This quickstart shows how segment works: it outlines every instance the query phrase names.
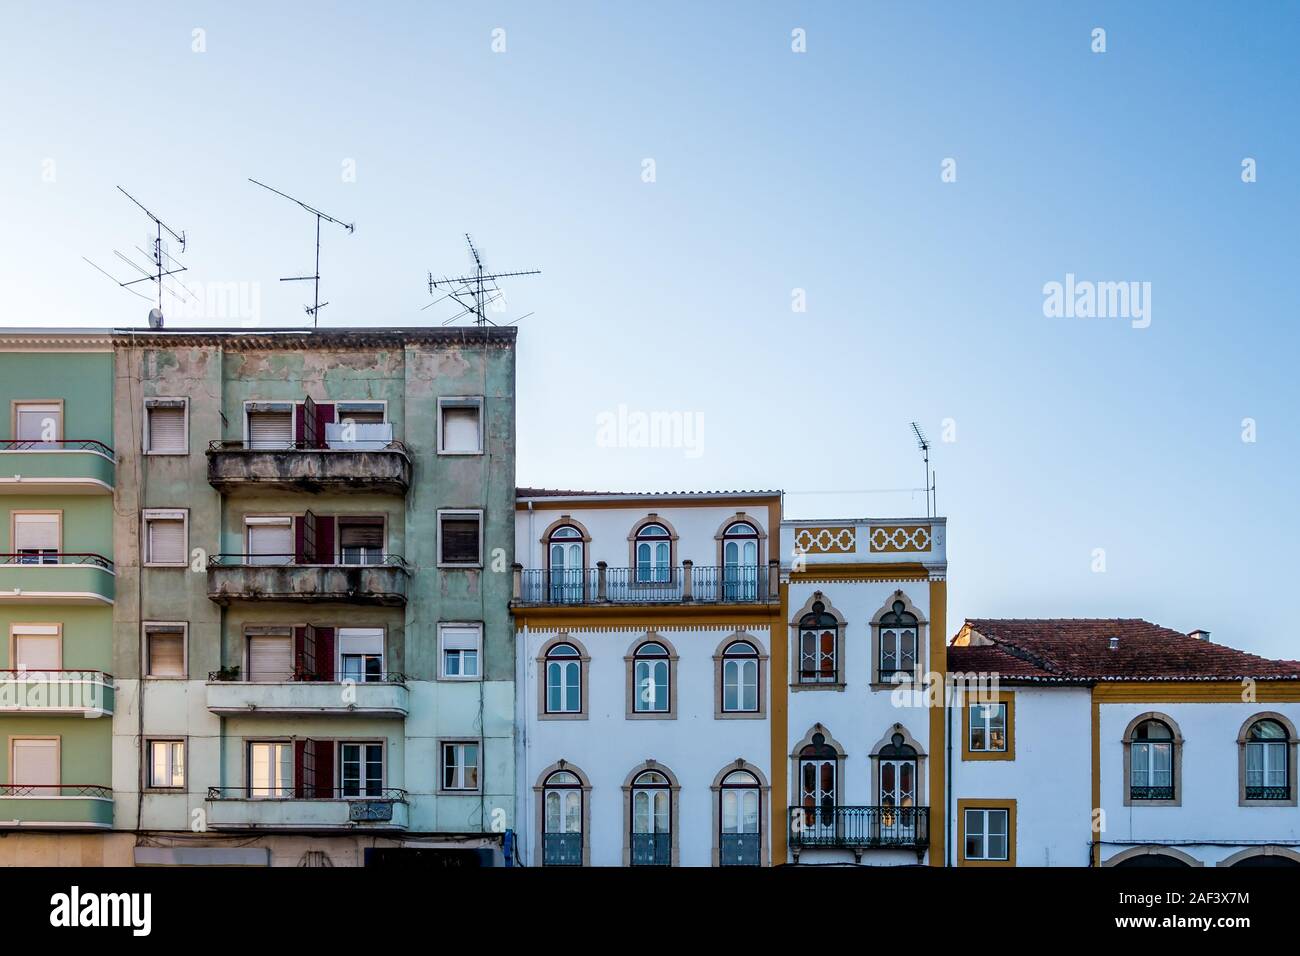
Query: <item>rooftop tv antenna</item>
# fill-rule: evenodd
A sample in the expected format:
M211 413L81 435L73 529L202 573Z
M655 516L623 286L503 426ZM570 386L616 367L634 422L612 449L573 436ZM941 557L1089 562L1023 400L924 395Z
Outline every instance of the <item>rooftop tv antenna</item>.
M143 282L154 282L157 288L157 306L149 311L149 324L151 328L161 328L163 323L162 301L164 291L173 296L178 295L164 284L164 279L187 270L185 266L169 254L165 243L164 232L179 243L181 252L185 251L187 242L184 231L177 233L119 185L118 190L145 213L155 225L155 232L150 253L136 245L136 249L149 263L148 269L118 250L114 250L114 255L141 275L124 281L118 279L84 256L83 260L114 281L121 287L142 298L150 299L131 287Z
M314 298L312 306L303 308L313 319L313 327L317 327L319 310L330 303L319 301L320 269L320 237L322 221L336 224L346 229L349 234L355 232L355 224L343 222L296 198L250 177L249 181L295 203L316 217L316 237L315 270L313 275L280 278L280 281L305 281L309 280L314 282Z
M427 308L449 297L461 307L461 311L444 321L442 325L448 325L467 315L472 315L476 326L497 325L486 316L487 307L502 299L503 294L497 284L497 279L541 274L539 270L531 270L493 273L486 271L481 256L469 234L464 235L474 263L473 274L435 279L432 272L428 272L428 288L431 296L437 290L446 290L444 295L422 308Z
M930 467L929 454L931 446L919 424L912 421L911 427L917 440L919 449L923 455L925 471L925 482L927 517L932 517L934 513L932 502L935 488Z

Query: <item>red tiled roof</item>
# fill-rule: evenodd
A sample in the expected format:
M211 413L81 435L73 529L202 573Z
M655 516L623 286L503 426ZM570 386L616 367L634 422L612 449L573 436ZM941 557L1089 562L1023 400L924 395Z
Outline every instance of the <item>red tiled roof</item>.
M1300 680L1300 662L1269 659L1198 638L1139 619L967 619L965 628L994 643L980 646L950 647L949 670L994 671L1033 680L1080 681L1133 680L1238 680L1243 678ZM1119 640L1114 651L1110 646L1112 637Z

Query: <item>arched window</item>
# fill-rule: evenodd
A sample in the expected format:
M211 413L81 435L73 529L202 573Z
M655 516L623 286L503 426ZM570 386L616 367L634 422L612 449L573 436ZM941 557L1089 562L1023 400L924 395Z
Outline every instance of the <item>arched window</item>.
M879 681L889 682L903 676L912 677L917 667L918 622L916 615L907 611L905 602L895 599L890 610L881 617L879 623Z
M672 858L672 841L671 786L667 777L658 771L648 770L639 774L633 781L631 794L632 808L632 827L630 847L630 861L632 866L670 866Z
M547 547L549 600L556 603L580 603L584 600L585 560L584 550L585 544L582 533L573 525L561 525L550 533Z
M1130 800L1173 800L1175 795L1174 779L1174 735L1168 725L1157 719L1143 720L1134 730L1130 744Z
M1285 801L1290 799L1290 776L1288 763L1289 739L1288 732L1279 721L1271 719L1258 719L1251 725L1246 735L1245 752L1245 800L1256 800Z
M543 837L543 866L581 866L583 859L583 791L580 779L570 771L555 771L543 783L544 832Z
M799 628L799 684L837 683L839 678L838 653L839 622L836 617L828 613L823 602L818 601L813 604L811 611L802 617Z
M661 643L650 641L638 646L634 654L633 667L633 710L638 713L667 713L670 709L670 653Z
M736 641L728 646L723 653L722 670L722 710L726 713L753 713L759 710L759 655L757 649L747 641Z
M560 643L548 649L545 660L546 680L546 713L555 714L581 713L582 705L582 690L581 685L582 673L581 654L572 644Z
M636 531L635 546L636 565L635 572L637 583L669 583L671 579L671 536L666 527L657 523L647 523Z
M907 845L913 842L916 832L916 815L918 767L918 755L916 749L905 742L903 734L896 732L890 737L890 743L878 750L879 800L879 838L882 842Z
M754 526L744 521L738 521L729 525L724 532L722 543L723 567L723 599L727 601L757 601L759 578L758 554L759 536Z
M757 866L761 864L761 785L753 774L744 770L736 770L726 775L720 786L719 820L720 830L719 865Z
M838 752L827 740L825 734L817 731L799 753L799 775L800 805L803 811L802 828L799 837L802 844L815 844L826 839L833 839L837 829L835 815L837 799Z

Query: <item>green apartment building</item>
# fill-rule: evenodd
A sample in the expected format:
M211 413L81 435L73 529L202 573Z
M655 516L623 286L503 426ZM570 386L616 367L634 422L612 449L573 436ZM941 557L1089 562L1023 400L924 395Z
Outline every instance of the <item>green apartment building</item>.
M104 835L114 824L112 781L113 717L115 711L113 630L116 578L112 559L115 464L113 448L113 356L110 336L101 331L55 334L0 332L0 388L7 425L0 447L0 500L5 513L0 537L0 744L4 753L0 777L0 831L16 831L0 841L0 863L55 864L103 863Z
M98 336L99 354L53 350L40 361L69 363L66 372L41 371L7 342L0 360L30 376L4 375L11 401L67 407L68 436L110 443L107 489L64 505L67 552L111 554L104 565L28 566L19 547L6 575L97 574L77 604L39 613L0 592L10 622L61 623L67 666L114 672L110 720L84 720L62 744L62 782L100 785L95 806L79 811L114 833L54 833L26 814L34 799L0 816L0 825L40 829L40 851L118 865L354 865L429 859L500 863L513 800L514 655L509 617L514 509L514 329L455 328L434 330L124 331ZM4 484L17 511L54 510L53 485ZM4 714L5 727L20 720L33 738L71 717ZM54 586L34 578L12 582L25 594ZM14 862L37 863L35 842ZM84 401L89 407L80 421L70 411Z

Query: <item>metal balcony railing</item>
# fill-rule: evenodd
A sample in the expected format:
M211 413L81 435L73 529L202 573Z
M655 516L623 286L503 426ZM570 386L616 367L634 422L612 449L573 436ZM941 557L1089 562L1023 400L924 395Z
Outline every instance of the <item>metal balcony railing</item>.
M1130 800L1174 800L1174 786L1142 786L1132 785L1130 792Z
M298 784L285 787L209 787L207 791L207 801L280 800L377 800L405 804L409 793L403 789L370 787L366 785L340 788Z
M252 442L240 439L209 441L208 452L277 452L300 451L316 452L339 451L353 452L360 451L382 451L397 452L409 457L409 450L405 443L400 440L386 437L382 440L372 437L372 433L364 433L360 440L347 443L336 437L331 445L329 440L313 444L302 440L283 442Z
M1289 785L1277 786L1249 786L1245 787L1245 799L1250 800L1275 800L1284 801L1290 799L1290 789Z
M322 683L340 683L345 680L352 680L359 684L406 684L408 676L399 672L384 672L380 674L359 674L339 669L313 672L302 668L296 668L293 672L285 676L285 682ZM208 676L208 682L247 683L256 683L249 680L246 674L241 675L238 669L229 668L210 672Z
M612 568L599 563L596 568L564 570L530 569L517 568L517 601L531 604L572 605L608 603L655 604L686 602L709 603L751 603L771 600L775 592L771 589L769 568L758 566L695 566L688 561L679 566L651 566Z
M631 833L630 860L632 866L671 866L671 833L661 832L657 833Z
M720 835L719 866L761 866L761 834L754 832L752 833L724 833Z
M413 569L400 555L384 554L365 563L349 561L327 562L311 561L300 558L297 554L281 553L221 553L210 555L208 561L209 567L266 567L271 568L294 567L316 568L387 567L399 567L409 572Z
M929 807L853 806L821 806L813 808L794 808L790 810L789 841L792 848L820 847L841 848L919 848L929 845Z
M112 799L112 789L106 786L82 784L0 784L0 799L9 798L34 798L61 797L107 799Z
M52 440L8 439L0 441L0 452L9 451L91 451L112 459L114 458L113 448L98 440L88 439L60 439Z
M9 553L0 553L0 565L48 566L64 565L94 566L113 573L114 567L112 561L100 554L87 552L64 552L42 549L27 549L21 552Z
M543 866L581 866L583 862L583 839L581 833L543 833Z

